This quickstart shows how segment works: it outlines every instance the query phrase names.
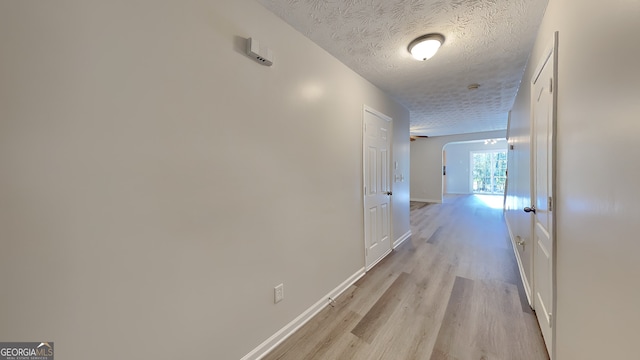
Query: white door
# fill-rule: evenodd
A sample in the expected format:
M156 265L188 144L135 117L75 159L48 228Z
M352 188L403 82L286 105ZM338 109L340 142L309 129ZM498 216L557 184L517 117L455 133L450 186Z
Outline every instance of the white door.
M553 359L553 320L554 312L553 297L554 255L553 208L553 151L555 114L554 109L555 95L555 39L553 44L546 53L532 80L532 198L533 208L525 208L534 216L533 227L534 251L534 306L536 313L549 354Z
M390 199L391 195L390 178L390 168L391 118L365 107L363 125L363 156L364 178L364 221L365 243L365 263L367 271L391 251L391 236L390 232L391 218Z

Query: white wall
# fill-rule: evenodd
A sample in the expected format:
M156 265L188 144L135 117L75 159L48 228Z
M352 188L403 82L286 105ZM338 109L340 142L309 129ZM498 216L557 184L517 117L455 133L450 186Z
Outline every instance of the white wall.
M409 132L409 116L403 113L401 118L394 120L393 147L392 152L394 164L393 176L392 187L392 204L393 220L392 229L394 242L406 239L410 234L410 220L409 216L410 212L409 208L410 196L410 148L408 136Z
M527 191L529 178L528 160L529 86L533 71L544 49L551 40L554 31L559 31L557 150L557 188L556 197L557 257L556 360L571 360L628 359L637 357L637 325L640 321L640 287L636 285L640 272L638 234L640 230L636 208L640 201L640 192L637 185L640 172L636 165L640 152L638 115L640 111L640 72L637 67L640 48L637 36L640 31L640 1L617 1L604 3L594 0L550 0L530 62L525 73L512 115L512 130L517 171L509 167L510 196L508 220L518 227L520 206L529 202Z
M186 1L86 1L62 0L53 2L0 1L0 283L2 290L0 310L0 339L19 341L54 340L58 359L129 359L241 358L364 266L362 179L362 115L364 103L394 118L394 159L408 176L408 111L252 0ZM408 182L394 185L394 233L408 232ZM244 56L244 38L255 36L275 52L275 65L269 69ZM285 282L285 301L273 305L273 286Z
M446 161L445 191L446 194L472 194L470 176L471 162L470 153L478 151L492 151L490 150L506 151L507 144L505 139L500 139L494 144L486 144L482 141L462 142L450 143L444 146Z
M505 203L505 219L511 236L516 244L520 240L524 241L525 246L513 246L518 253L525 289L530 297L533 278L533 258L532 223L532 216L523 211L524 207L531 206L530 162L531 158L530 129L529 113L530 109L530 90L529 81L523 81L511 112L511 117L508 134L509 147L513 146L513 150L508 150L508 182ZM528 64L528 70L533 71Z
M445 145L452 142L468 141L484 139L501 138L505 138L507 131L492 131L487 132L456 135L425 138L419 138L410 143L411 151L410 155L411 163L411 177L410 188L411 200L431 202L442 202L443 183L442 178L442 152Z

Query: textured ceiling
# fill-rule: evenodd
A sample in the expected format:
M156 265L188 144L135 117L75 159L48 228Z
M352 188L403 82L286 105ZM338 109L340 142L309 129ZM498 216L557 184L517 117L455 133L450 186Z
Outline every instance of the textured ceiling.
M548 0L256 0L352 69L385 91L411 111L411 134L436 136L506 129L508 113L512 105L546 5ZM415 37L432 32L442 33L446 39L440 50L432 59L422 62L414 60L406 48ZM481 84L478 90L470 90L466 87L473 83Z

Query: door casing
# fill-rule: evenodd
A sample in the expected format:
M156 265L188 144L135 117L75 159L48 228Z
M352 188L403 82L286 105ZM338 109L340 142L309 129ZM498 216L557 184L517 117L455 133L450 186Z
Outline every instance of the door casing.
M555 189L556 163L555 159L556 147L557 91L557 62L558 33L556 32L540 60L531 81L531 204L536 207L537 213L533 213L531 232L532 245L534 249L532 253L531 305L534 309L544 335L550 358L555 359L555 352L556 292L556 276L555 272L557 259L556 249L557 243L555 225ZM541 139L537 118L540 110L537 106L538 101L547 90L550 95L551 106L543 111L548 111L546 119L546 138ZM539 158L546 157L544 164L546 173L544 186L545 198L541 200L538 183L542 183L539 177L537 165ZM543 244L543 240L539 240L539 233L549 237L548 244ZM545 281L549 281L549 289L540 288ZM549 256L549 261L545 264L543 254ZM542 296L545 291L550 291L550 296ZM546 302L544 310L542 304L542 297ZM546 321L550 326L544 329ZM541 143L545 148L540 151ZM544 270L543 265L549 267ZM543 276L549 278L544 281ZM543 223L549 224L544 227Z

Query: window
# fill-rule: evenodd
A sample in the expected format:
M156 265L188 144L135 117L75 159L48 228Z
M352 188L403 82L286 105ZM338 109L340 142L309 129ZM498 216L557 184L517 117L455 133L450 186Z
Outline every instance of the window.
M507 151L491 150L485 151L471 152L471 187L473 193L492 194L504 194L506 180L507 158Z

